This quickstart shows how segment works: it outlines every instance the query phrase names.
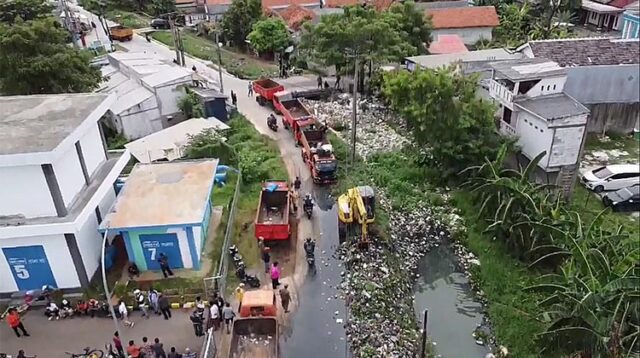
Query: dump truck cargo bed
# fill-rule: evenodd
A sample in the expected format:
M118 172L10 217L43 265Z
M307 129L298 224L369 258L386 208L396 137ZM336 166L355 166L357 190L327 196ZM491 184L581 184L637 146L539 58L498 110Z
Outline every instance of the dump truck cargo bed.
M233 324L233 328L232 337L230 345L229 358L278 358L278 324L276 319L272 317L252 317L236 320Z

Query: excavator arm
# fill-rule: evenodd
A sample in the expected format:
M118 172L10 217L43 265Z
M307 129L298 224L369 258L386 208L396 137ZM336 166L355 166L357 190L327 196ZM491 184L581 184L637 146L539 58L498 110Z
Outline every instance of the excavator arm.
M337 199L339 208L338 212L340 221L343 226L350 226L357 223L360 227L360 243L366 245L368 242L368 225L375 221L375 195L372 187L368 186L361 186L357 187L351 188Z

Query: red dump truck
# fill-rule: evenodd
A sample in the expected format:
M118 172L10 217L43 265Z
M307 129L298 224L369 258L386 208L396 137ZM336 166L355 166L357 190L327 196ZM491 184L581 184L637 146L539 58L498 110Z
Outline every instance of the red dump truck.
M332 146L327 139L327 127L316 123L301 128L295 133L302 147L302 157L310 171L314 184L333 184L337 182L337 160L334 155Z
M275 93L279 92L284 91L284 86L271 79L268 78L264 79L260 79L252 82L252 86L253 90L256 94L256 101L262 106L272 101Z
M263 238L267 241L272 240L277 241L284 240L288 240L290 236L289 209L290 201L288 185L286 181L267 181L262 183L262 189L260 194L255 223L255 238Z
M271 290L258 290L254 291L246 291L240 304L239 315L241 316L233 322L232 333L228 358L278 358L278 344L279 336L278 323L276 317L276 310L277 306L275 293Z
M282 123L285 129L293 128L295 131L295 125L297 121L306 121L314 118L311 113L297 98L293 98L291 92L286 91L282 91L273 95L273 104L277 113L281 113L283 116Z

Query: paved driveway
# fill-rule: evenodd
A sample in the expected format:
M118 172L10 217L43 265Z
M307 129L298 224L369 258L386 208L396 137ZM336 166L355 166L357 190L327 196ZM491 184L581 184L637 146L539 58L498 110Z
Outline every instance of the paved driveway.
M60 358L69 357L64 352L81 353L84 347L88 347L104 349L105 344L110 343L114 330L112 319L80 317L56 321L48 321L41 310L29 311L23 320L25 327L31 336L17 338L5 321L1 322L0 333L0 353L16 355L19 349L24 349L27 355L36 355L40 358ZM139 345L143 336L147 336L151 342L156 336L163 342L167 351L169 347L174 346L181 353L185 347L189 347L193 350L199 352L202 346L203 340L195 336L188 312L180 310L172 310L173 316L170 320L164 320L162 316L145 319L140 317L140 312L136 311L131 319L135 324L133 328L122 328L123 342L133 339Z

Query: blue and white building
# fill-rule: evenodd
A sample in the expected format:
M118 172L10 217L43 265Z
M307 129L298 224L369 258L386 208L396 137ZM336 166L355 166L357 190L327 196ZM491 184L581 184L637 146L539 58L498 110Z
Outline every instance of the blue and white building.
M640 39L640 2L637 1L625 7L625 12L623 13L622 32L622 39Z
M101 231L121 235L124 241L129 261L135 263L141 271L160 270L158 260L162 252L167 256L171 269L200 269L201 256L209 231L212 209L211 197L218 160L214 160L178 161L168 163L140 164L136 165L130 174L111 211L105 218L100 227Z

